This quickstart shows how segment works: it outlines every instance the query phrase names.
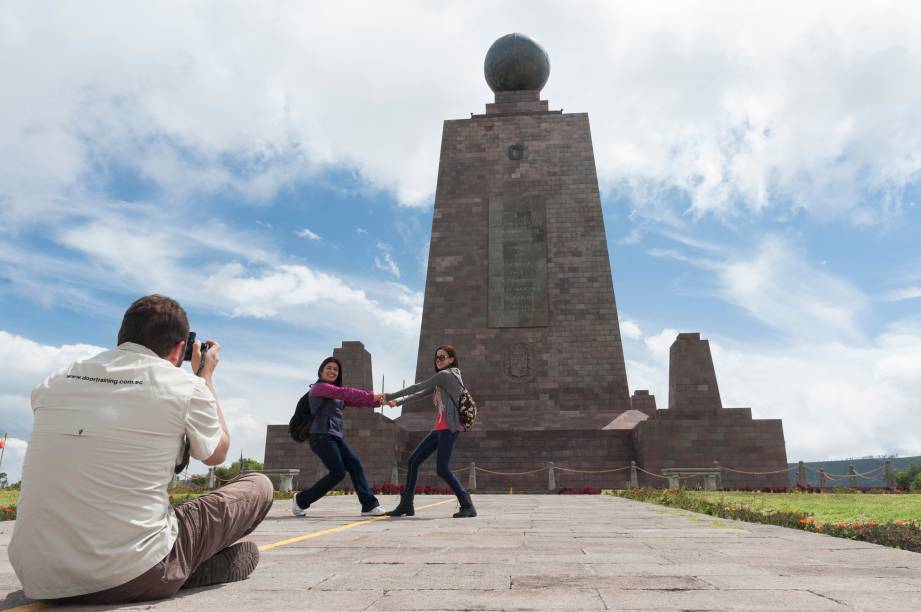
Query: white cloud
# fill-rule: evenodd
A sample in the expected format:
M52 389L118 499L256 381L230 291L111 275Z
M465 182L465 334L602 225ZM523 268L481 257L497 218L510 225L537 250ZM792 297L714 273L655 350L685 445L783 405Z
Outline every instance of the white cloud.
M357 235L364 235L368 234L368 231L362 228L358 228L355 230Z
M678 260L712 273L715 278L714 296L734 304L762 323L783 334L799 338L832 339L838 338L855 339L862 335L858 321L868 305L868 300L861 290L845 279L810 263L807 256L795 242L777 235L768 234L752 244L751 251L737 251L693 241L682 241L687 246L707 251L707 255L701 256L676 249L650 249L650 255Z
M312 241L321 240L321 237L309 229L307 228L303 228L295 233L299 236L308 239Z
M718 275L722 293L727 300L743 308L754 317L773 328L800 338L857 338L862 334L856 320L868 303L862 292L844 279L810 265L803 254L789 241L770 236L761 241L756 252L747 259L727 259L718 265Z
M622 320L620 323L620 331L622 337L630 339L638 339L642 337L642 332L638 325L634 322L629 320Z
M400 277L400 269L392 255L392 246L378 241L377 245L378 253L374 258L374 267L378 269L389 273L398 278Z
M5 94L0 102L0 194L9 224L70 212L70 197L93 190L113 166L125 168L171 193L185 196L225 189L253 202L269 199L285 186L329 168L349 168L368 186L393 193L403 203L428 206L435 186L441 121L480 112L491 97L481 73L483 55L493 39L508 31L529 31L550 53L553 69L545 94L552 107L591 113L600 182L608 188L631 193L648 215L664 215L670 189L687 195L691 216L757 214L766 210L804 210L816 215L869 223L900 213L904 188L918 182L921 160L921 88L904 86L921 80L921 43L915 33L920 8L907 4L779 4L685 4L664 10L658 5L595 3L562 18L559 4L536 5L523 14L516 5L475 2L455 5L355 3L322 7L279 2L270 6L166 3L137 6L82 3L77 8L30 1L0 8L0 38L7 61L0 70ZM492 27L481 28L483 14Z
M884 295L884 299L888 301L900 301L921 298L921 286L916 287L906 287L888 292Z

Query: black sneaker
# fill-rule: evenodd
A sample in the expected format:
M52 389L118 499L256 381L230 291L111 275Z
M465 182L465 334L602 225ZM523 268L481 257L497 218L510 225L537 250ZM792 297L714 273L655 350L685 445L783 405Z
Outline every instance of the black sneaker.
M197 588L217 584L244 580L252 573L258 564L259 558L259 551L257 545L250 541L244 541L225 548L203 563L193 572L181 588Z

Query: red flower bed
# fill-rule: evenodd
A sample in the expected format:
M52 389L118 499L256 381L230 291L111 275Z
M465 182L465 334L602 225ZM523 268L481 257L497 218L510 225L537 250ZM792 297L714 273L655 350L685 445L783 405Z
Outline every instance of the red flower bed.
M15 520L17 512L17 506L13 505L8 506L4 506L0 505L0 521Z

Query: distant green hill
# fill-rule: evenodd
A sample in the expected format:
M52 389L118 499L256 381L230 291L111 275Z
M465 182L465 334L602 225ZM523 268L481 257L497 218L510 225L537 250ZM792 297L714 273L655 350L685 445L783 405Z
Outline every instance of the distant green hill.
M830 477L828 481L828 487L846 487L850 483L846 477L841 480L840 476L848 474L850 465L854 466L855 471L861 474L869 474L864 478L857 478L858 488L883 487L883 470L879 469L886 459L882 458L862 458L858 459L850 459L810 462L805 462L807 483L813 486L819 486L819 470L824 469L828 474L840 479L834 480ZM903 470L913 463L921 463L921 455L912 457L894 457L889 459L893 470ZM789 483L791 487L795 485L798 463L790 463Z

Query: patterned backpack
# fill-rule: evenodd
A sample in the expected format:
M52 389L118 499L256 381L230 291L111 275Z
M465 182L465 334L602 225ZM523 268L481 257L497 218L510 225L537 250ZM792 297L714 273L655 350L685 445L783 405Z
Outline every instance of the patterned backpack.
M457 407L459 419L461 425L465 431L469 431L474 425L477 413L477 407L472 397L466 388L457 372L452 367L452 372L458 380L461 385L461 391Z

